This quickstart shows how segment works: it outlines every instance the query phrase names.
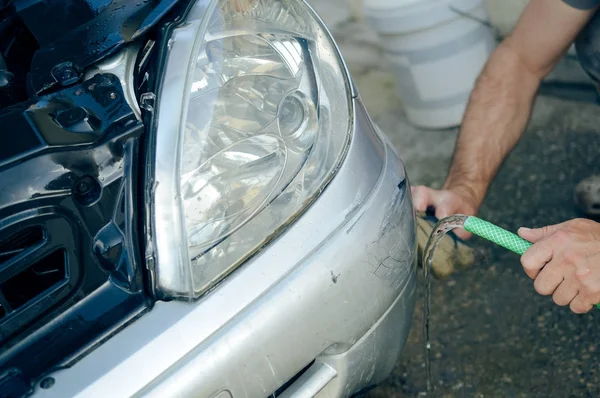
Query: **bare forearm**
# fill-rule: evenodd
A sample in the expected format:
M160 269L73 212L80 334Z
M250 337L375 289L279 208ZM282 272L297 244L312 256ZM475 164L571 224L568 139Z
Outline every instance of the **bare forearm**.
M436 216L440 218L459 213L470 215L476 213L485 195L489 185L507 154L511 151L523 133L531 112L533 100L542 78L552 70L587 23L600 7L595 7L583 10L572 6L563 0L529 0L510 37L503 41L490 58L472 93L444 189L437 190L422 186L414 187L413 194L415 208L421 211L434 207ZM468 237L459 230L457 234Z
M456 147L453 159L445 185L447 189L461 190L473 197L478 206L484 197L489 185L495 176L506 155L510 152L518 141L524 130L529 118L535 94L539 86L541 76L527 69L515 52L511 51L509 44L502 44L491 56L472 93Z

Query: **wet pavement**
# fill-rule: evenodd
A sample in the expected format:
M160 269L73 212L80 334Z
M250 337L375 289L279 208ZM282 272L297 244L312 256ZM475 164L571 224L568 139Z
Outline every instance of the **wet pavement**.
M600 397L600 309L584 316L573 314L566 308L556 306L550 298L536 295L532 283L523 272L517 256L476 238L471 243L478 250L479 258L474 266L443 281L435 280L432 284L431 334L433 379L440 397ZM600 106L570 101L543 96L538 99L531 122L522 140L507 160L494 183L479 216L514 231L520 226L539 226L564 221L578 216L573 204L573 190L578 181L600 171ZM374 34L358 21L344 0L312 0L313 4L332 30L345 57L365 104L376 123L388 134L404 161L413 184L441 185L452 153L457 130L423 131L410 126L402 114L402 103L395 90L393 78L385 66ZM391 377L362 397L416 397L425 387L424 352L422 334L422 299L417 303L412 331L402 356ZM566 70L577 67L566 64Z

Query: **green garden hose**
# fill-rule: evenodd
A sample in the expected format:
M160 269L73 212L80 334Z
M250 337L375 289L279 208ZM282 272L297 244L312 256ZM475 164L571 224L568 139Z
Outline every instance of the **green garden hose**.
M517 235L491 223L470 215L464 222L464 229L471 233L497 244L519 255L523 255L527 249L531 248L532 244Z
M470 215L464 222L464 229L473 234L483 238L507 249L519 255L523 255L533 244L523 239L517 235L491 223ZM595 306L600 309L600 303Z

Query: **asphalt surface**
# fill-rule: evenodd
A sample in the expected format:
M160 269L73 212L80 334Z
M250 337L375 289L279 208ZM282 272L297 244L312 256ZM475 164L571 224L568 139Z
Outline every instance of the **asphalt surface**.
M518 256L476 238L471 243L477 248L480 258L472 268L461 272L444 281L433 280L431 320L433 382L437 385L437 396L519 397L600 397L600 370L598 366L600 335L600 310L584 315L574 315L566 308L556 306L550 298L537 295L520 265ZM600 107L545 98L541 98L534 122L520 143L505 163L491 189L480 214L484 218L513 231L520 226L540 226L559 222L579 216L573 202L573 190L578 181L594 173L599 173L600 123ZM412 332L402 357L392 375L382 384L364 396L369 397L416 397L425 387L424 355L422 329L422 300L417 305Z

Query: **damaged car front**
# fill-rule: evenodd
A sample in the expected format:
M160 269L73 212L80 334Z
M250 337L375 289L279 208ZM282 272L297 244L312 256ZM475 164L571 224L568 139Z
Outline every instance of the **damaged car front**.
M2 334L0 392L7 396L88 397L170 396L185 397L349 396L380 381L390 373L408 336L415 299L416 251L414 215L405 168L385 137L372 123L359 98L332 37L314 11L302 0L220 0L125 2L75 1L62 20L62 34L50 39L41 21L57 12L57 3L15 0L3 8L4 26L22 29L31 55L28 77L13 76L14 93L0 114L4 141L0 169L0 301ZM7 74L21 58L3 48Z

